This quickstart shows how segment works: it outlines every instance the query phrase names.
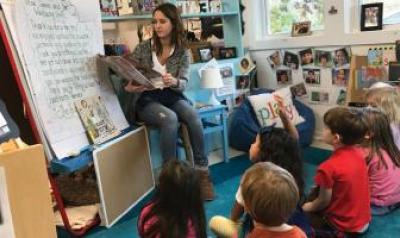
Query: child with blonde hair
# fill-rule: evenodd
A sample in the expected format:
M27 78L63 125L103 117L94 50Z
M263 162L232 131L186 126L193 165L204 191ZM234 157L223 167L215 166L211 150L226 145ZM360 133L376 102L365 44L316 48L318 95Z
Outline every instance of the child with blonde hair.
M242 180L241 185L245 209L253 219L254 229L248 234L247 238L251 238L268 237L272 238L276 237L283 238L287 237L294 238L306 238L305 234L299 227L288 225L286 222L295 210L299 199L299 191L295 180L291 174L286 170L270 162L261 162L254 165L249 169L245 173Z
M362 111L345 107L337 107L331 109L326 112L323 119L325 124L323 135L325 142L332 145L335 149L329 159L324 162L319 166L314 179L316 185L319 189L317 197L308 202L303 205L303 210L308 213L312 219L312 224L316 230L317 237L323 234L326 237L337 237L344 234L357 235L364 233L367 229L371 220L369 187L368 180L368 170L365 161L365 151L358 145L362 142L367 131L367 124L363 115Z
M283 109L283 100L278 96L274 96L280 108L279 115L284 128L276 128L274 125L262 128L257 135L255 140L251 146L249 152L250 160L255 163L269 161L289 171L296 181L299 192L299 197L304 199L304 189L303 166L298 140L298 133L294 125L291 123ZM232 209L230 220L221 216L217 216L212 218L209 223L210 229L219 237L232 237L239 232L242 235L253 229L252 222L248 215L245 215L243 225L241 222L242 215L245 213L244 208L244 202L240 185L235 196L235 201ZM308 235L312 236L313 232L308 219L299 204L288 221L289 224L296 225L300 227ZM266 197L269 194L264 193Z
M371 86L371 87L367 92L365 96L365 101L371 106L380 108L389 118L390 124L391 129L396 146L400 149L400 92L395 88L387 84L379 82Z
M390 123L388 118L381 110L369 107L364 109L364 114L367 120L368 126L367 140L365 144L368 149L368 155L366 159L367 160L371 198L371 213L374 215L383 215L388 213L399 207L400 207L400 152L394 142L391 132Z

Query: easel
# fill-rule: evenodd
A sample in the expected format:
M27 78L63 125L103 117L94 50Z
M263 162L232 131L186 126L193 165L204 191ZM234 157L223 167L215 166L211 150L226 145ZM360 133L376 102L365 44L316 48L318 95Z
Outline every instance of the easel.
M3 18L0 22L0 39L3 42L8 60L11 67L12 76L18 87L18 90L23 102L24 107L23 109L30 125L29 125L33 132L33 140L37 143L41 141L40 134L36 126L33 114L29 105L29 97L26 93L22 81L21 77L24 77L21 68L14 46L9 42L10 36L5 23ZM81 236L91 228L99 224L100 219L96 219L90 224L84 228L80 230L73 230L70 225L68 217L65 211L65 207L58 189L56 184L49 170L48 172L48 176L58 208L59 208L65 227L72 235L77 236ZM3 151L10 151L18 149L17 144L19 144L18 139L8 142L7 146L3 145ZM50 236L38 236L37 232L31 232L30 235L36 235L33 237L52 237ZM48 183L47 181L44 187L49 195L50 193ZM54 228L54 216L52 213L52 218L49 222ZM46 164L47 160L43 154L42 159L43 163ZM25 170L29 170L29 166L27 166ZM23 174L26 172L22 171L19 173ZM0 17L4 17L0 11L1 14ZM19 236L22 237L30 237L28 236ZM32 182L27 182L28 185ZM37 207L37 204L33 205ZM40 201L37 203L40 204Z

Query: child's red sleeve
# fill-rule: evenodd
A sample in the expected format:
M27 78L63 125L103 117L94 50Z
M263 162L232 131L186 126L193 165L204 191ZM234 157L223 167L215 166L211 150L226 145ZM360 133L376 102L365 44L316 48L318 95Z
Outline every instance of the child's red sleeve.
M329 166L320 166L317 171L315 178L314 177L315 184L323 188L329 189L333 188L333 182L334 184L333 177L333 172L330 168Z

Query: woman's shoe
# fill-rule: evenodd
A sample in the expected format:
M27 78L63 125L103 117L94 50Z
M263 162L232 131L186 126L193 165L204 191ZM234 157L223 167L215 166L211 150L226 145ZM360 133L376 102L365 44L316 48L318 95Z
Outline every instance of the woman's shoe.
M196 170L199 176L200 183L202 195L204 200L207 201L211 201L215 199L214 187L212 183L210 178L209 171L207 170Z

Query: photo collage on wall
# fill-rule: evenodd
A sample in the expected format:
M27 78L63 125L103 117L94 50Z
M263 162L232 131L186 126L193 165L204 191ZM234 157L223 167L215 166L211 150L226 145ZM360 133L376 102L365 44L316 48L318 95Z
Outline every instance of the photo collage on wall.
M266 58L267 62L274 74L276 82L278 88L286 86L290 86L292 94L297 98L308 99L309 102L317 104L325 104L334 103L340 105L344 104L346 97L346 91L350 76L350 63L351 55L349 47L339 47L332 50L319 49L309 48L301 49L297 51L291 50L273 50ZM296 77L302 77L301 81L296 80Z

